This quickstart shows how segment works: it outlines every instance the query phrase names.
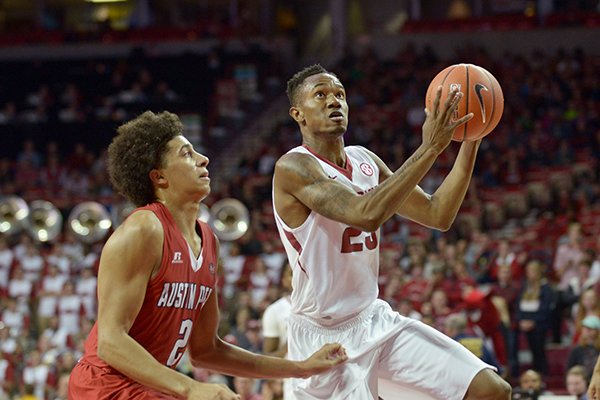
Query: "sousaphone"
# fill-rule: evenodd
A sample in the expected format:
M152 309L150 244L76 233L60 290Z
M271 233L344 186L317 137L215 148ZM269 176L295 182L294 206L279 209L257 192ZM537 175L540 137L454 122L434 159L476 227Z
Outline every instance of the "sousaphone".
M51 242L60 234L63 224L63 218L61 213L57 207L49 201L41 200L34 200L29 205L29 214L25 221L25 228L33 239L40 242Z
M93 244L105 238L112 226L111 216L105 207L100 203L93 201L88 201L78 204L70 213L68 219L68 227L79 240L88 244Z
M25 201L21 197L14 195L11 195L0 198L0 233L7 235L12 235L18 233L23 230L27 216L29 215L29 207Z
M208 222L212 229L220 240L227 241L233 241L238 239L246 233L249 227L250 218L248 208L240 201L233 198L225 198L214 203L210 209L210 214Z

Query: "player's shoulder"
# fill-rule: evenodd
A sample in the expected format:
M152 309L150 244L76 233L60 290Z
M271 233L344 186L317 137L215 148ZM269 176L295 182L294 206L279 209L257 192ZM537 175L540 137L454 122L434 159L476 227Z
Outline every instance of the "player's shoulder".
M367 161L371 161L375 163L379 167L385 164L377 154L367 148L363 146L357 145L352 146L347 146L345 152L352 157L363 160Z
M347 154L360 155L366 155L370 157L374 154L374 153L365 147L360 145L349 145L344 148L344 149Z
M120 236L133 236L138 237L139 240L162 240L163 234L163 225L158 216L153 211L145 209L140 209L132 213L117 229L114 233Z
M317 158L313 156L310 152L301 150L304 148L300 147L291 150L281 156L277 161L275 165L275 170L280 172L304 171L307 169L317 167L319 164ZM298 149L298 151L294 150Z

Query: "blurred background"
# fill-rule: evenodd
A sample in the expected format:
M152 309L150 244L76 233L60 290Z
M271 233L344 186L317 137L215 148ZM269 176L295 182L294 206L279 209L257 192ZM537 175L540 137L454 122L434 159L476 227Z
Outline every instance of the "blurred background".
M345 143L364 145L375 152L394 170L420 145L425 92L432 78L447 65L464 62L483 66L497 78L504 92L505 110L499 125L482 143L472 183L456 222L447 233L433 231L396 217L382 227L380 295L402 314L421 319L451 336L476 338L513 386L535 391L518 378L529 369L536 370L545 390L565 395L567 371L582 364L586 380L600 350L600 7L598 0L458 0L443 2L431 0L31 0L0 0L0 355L0 399L66 399L65 385L96 315L96 280L98 257L106 238L132 209L111 187L106 173L106 149L119 125L146 110L176 112L185 124L187 138L209 158L213 190L206 202L205 216L221 236L221 335L245 348L262 351L261 317L265 308L288 291L280 279L287 262L274 224L271 196L272 169L278 157L301 142L299 131L287 114L286 81L300 68L317 62L336 73L346 87L351 115ZM193 368L184 360L178 369L201 380L226 383L265 400L275 398L263 382L234 383L232 378ZM459 144L452 144L420 184L432 194L452 166ZM534 311L522 309L522 300L530 300L532 286L545 288L534 293L544 306ZM526 328L526 320L536 320L536 329ZM232 198L239 200L242 206L220 201Z

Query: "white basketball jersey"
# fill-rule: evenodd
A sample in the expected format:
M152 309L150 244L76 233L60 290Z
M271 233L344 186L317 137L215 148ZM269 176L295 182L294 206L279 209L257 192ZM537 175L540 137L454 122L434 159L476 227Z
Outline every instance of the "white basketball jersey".
M370 233L327 218L313 211L299 228L291 228L284 223L274 206L275 220L291 266L293 270L291 303L293 313L304 315L323 325L332 325L343 321L355 315L370 305L378 296L379 231ZM378 186L379 169L364 148L356 146L346 147L346 168L341 168L313 153L306 147L300 146L288 151L308 154L316 159L330 179L334 179L361 195Z

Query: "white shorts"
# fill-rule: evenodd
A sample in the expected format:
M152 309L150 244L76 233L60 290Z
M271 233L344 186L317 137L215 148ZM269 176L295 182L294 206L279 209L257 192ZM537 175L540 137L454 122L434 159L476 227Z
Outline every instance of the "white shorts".
M294 314L290 316L288 334L288 358L292 360L304 360L326 343L340 342L345 348L348 356L348 361L328 372L305 379L289 379L291 390L286 400L344 399L359 400L377 399L380 395L384 400L407 399L415 400L434 399L462 400L470 384L477 373L486 368L496 369L482 361L461 345L433 328L418 321L401 316L382 300L376 300L372 305L350 320L336 326L324 327L305 317Z

